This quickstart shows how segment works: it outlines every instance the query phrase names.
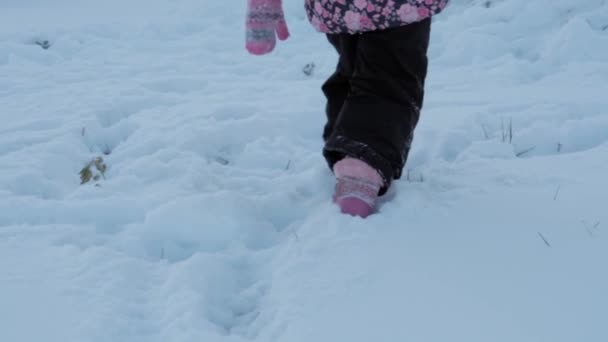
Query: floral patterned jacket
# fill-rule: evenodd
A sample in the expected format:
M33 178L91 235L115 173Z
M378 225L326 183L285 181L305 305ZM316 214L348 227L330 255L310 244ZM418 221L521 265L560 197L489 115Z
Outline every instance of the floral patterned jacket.
M447 5L450 0L306 0L305 5L308 18L317 31L325 33L347 33L352 34L401 26L426 19L441 12Z

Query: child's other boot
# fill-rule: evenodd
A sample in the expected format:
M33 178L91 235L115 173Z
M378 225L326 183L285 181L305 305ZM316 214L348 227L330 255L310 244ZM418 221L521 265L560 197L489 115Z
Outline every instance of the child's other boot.
M335 164L333 169L337 180L335 189L334 200L339 206L343 213L365 218L374 212L378 199L378 194L383 182L379 173L373 168L366 163L357 159L346 157Z

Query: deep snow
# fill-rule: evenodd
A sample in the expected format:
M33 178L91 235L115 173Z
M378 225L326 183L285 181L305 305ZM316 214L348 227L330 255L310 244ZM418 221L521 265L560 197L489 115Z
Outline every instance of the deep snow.
M364 220L343 216L331 202L333 180L321 156L324 101L319 87L335 66L336 56L327 42L306 23L301 0L285 1L292 37L266 57L249 56L244 49L244 1L179 0L83 1L2 0L0 7L0 337L0 341L260 341L415 341L604 342L608 340L607 210L608 196L608 4L604 0L456 1L434 23L425 104L406 176L397 182L382 203L379 214ZM108 169L99 180L81 186L78 172L92 159L102 156ZM307 77L301 69L311 62L316 67Z

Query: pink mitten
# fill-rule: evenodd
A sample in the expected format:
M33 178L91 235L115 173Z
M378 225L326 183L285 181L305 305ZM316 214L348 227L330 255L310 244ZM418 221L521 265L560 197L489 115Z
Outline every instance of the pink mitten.
M276 45L276 35L281 40L286 40L289 36L289 31L284 16L281 0L247 0L246 35L246 48L251 54L260 55L266 54L272 51Z

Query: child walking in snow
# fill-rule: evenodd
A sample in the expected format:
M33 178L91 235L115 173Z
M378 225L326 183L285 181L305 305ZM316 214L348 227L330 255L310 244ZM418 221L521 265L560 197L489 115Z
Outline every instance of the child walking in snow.
M336 179L334 199L344 213L366 217L374 211L378 198L386 193L392 181L400 178L408 156L423 103L424 87L428 63L427 54L431 25L431 17L441 12L450 0L304 0L308 19L318 32L324 33L339 55L336 70L321 87L327 101L325 110L327 119L323 132L324 145L323 154ZM289 32L283 13L281 0L248 0L246 49L253 54L260 55L272 52L276 43L276 35L281 41L289 38Z

